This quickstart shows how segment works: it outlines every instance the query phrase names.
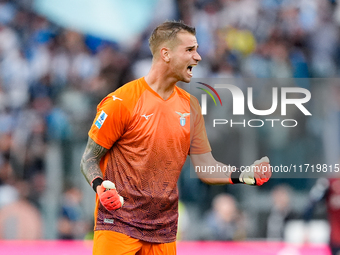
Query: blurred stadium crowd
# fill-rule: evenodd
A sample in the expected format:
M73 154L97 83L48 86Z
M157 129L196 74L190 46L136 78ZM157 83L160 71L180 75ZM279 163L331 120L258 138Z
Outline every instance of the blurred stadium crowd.
M131 80L146 74L151 63L151 54L148 48L147 38L155 25L164 20L154 20L132 47L127 48L117 43L62 27L35 13L30 1L0 0L0 238L47 238L46 229L43 225L57 224L56 235L50 237L68 239L83 238L91 231L92 218L84 214L84 190L79 182L83 180L77 164L79 157L87 138L87 134L95 114L96 106L105 95ZM174 8L168 10L162 19L180 19L196 27L199 50L203 60L194 70L194 77L245 77L268 78L295 78L338 77L340 72L340 46L339 42L340 8L336 1L318 0L204 0L176 1L168 0ZM222 226L211 213L204 216L211 206L218 213L228 209L215 202L211 205L212 198L220 192L238 193L240 187L209 187L183 173L180 180L181 204L180 234L183 239L219 239L213 235L217 233L224 240L267 237L267 230L253 222L252 228L245 228L246 216L236 212L236 202L224 215L233 214L224 222L231 222L230 217L234 220L233 224L226 224L225 229L215 230ZM47 189L46 176L49 171L46 154L51 144L60 145L62 158L62 193L56 198L60 208L55 222L46 222L46 206L41 202ZM26 217L30 210L30 219L20 225L31 230L21 235L11 227L11 216ZM275 185L258 188L268 199ZM311 180L298 188L305 195L315 180ZM197 231L187 230L199 228L199 221L209 226L197 236ZM232 196L227 195L217 198L220 203L234 201ZM272 203L267 199L261 205L270 213ZM37 221L34 228L27 223ZM282 231L273 229L274 224L269 231L276 232ZM197 216L185 217L189 213ZM85 188L92 192L86 183ZM238 202L242 209L242 200ZM251 192L247 187L244 192ZM73 153L77 148L78 154ZM273 235L279 238L280 234ZM267 221L268 217L261 220Z

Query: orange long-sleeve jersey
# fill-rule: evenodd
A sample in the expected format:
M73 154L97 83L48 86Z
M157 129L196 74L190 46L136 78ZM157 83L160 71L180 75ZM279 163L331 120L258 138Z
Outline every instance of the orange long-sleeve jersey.
M205 129L204 122L197 99L176 86L171 96L166 101L148 86L144 78L140 78L123 86L103 99L97 108L97 114L88 135L98 144L108 149L108 153L102 159L100 165L104 178L115 183L118 193L125 199L123 207L115 211L107 211L97 199L95 214L96 218L95 230L113 230L144 241L159 243L173 242L176 238L178 213L178 196L177 181L188 154L199 154L211 151Z

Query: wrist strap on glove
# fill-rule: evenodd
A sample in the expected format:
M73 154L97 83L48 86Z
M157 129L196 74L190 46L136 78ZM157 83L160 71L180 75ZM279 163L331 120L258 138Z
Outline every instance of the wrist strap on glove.
M240 176L242 172L240 169L236 169L236 171L234 171L231 173L229 182L232 184L238 184L242 183L239 179Z
M97 186L100 186L102 184L103 180L102 178L98 177L96 178L92 181L91 185L94 191L97 192Z

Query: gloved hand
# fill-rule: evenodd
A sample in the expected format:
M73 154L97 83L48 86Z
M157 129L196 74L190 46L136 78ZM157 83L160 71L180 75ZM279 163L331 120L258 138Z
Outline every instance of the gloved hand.
M107 180L102 182L102 184L97 186L96 191L100 201L103 206L108 210L116 210L122 207L124 203L124 199L118 194L114 184L113 182Z
M233 172L231 175L231 183L242 183L250 185L255 185L260 186L262 185L269 180L272 174L269 163L269 161L268 157L264 157L259 160L257 160L250 166L244 169L241 170L243 171Z

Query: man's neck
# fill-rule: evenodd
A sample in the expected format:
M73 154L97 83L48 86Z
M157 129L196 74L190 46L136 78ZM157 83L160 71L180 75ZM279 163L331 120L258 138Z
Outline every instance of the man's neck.
M166 72L163 71L165 70L160 70L157 68L152 67L149 73L145 76L145 80L150 87L161 97L165 100L166 100L170 97L174 90L177 80L173 77L167 76Z

